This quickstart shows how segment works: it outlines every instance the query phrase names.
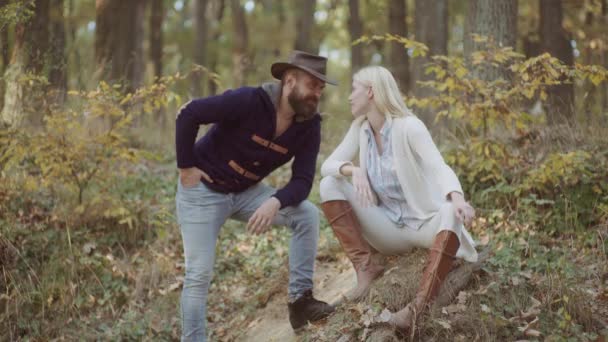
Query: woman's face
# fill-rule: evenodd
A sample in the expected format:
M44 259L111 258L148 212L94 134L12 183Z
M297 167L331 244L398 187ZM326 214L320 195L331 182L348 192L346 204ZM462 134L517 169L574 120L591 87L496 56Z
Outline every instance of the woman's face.
M352 91L348 99L351 106L351 110L352 114L355 118L366 114L369 109L371 102L372 95L370 87L363 84L357 81L353 81L352 86Z

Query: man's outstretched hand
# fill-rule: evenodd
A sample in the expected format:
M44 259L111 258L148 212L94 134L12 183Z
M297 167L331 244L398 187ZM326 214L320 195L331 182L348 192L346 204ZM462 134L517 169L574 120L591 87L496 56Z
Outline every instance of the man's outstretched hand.
M247 229L251 234L259 235L267 231L279 210L281 205L280 201L276 197L271 197L263 203L254 213L250 218L247 224Z

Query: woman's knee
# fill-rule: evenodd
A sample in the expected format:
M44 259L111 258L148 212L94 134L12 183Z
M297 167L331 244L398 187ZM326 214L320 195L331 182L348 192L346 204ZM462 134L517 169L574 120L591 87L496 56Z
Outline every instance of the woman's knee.
M341 200L345 199L342 188L340 184L341 180L334 176L327 176L322 178L320 184L320 192L321 202L324 202L332 200Z

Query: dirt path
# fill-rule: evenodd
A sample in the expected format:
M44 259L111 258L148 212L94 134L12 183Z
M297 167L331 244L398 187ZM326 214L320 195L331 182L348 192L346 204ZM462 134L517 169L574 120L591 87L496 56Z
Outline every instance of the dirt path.
M245 334L237 341L245 341L254 342L265 341L288 342L297 340L295 335L289 323L286 303L287 299L285 294L274 296L266 307L259 312L258 318L252 321L249 325ZM342 298L355 283L355 278L354 271L346 259L341 259L335 262L317 262L314 280L315 286L315 290L314 294L315 298L332 303Z

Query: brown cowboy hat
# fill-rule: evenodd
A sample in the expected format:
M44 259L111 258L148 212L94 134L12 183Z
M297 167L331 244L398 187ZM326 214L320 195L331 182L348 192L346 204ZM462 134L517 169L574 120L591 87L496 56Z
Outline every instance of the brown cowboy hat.
M292 68L300 69L305 71L324 82L334 85L338 85L335 81L327 78L326 74L326 68L327 58L307 53L302 51L295 50L290 54L288 62L278 62L271 65L271 74L277 79L281 79L285 71Z

